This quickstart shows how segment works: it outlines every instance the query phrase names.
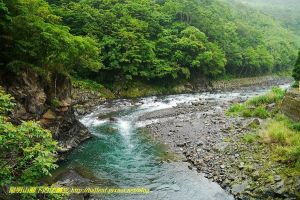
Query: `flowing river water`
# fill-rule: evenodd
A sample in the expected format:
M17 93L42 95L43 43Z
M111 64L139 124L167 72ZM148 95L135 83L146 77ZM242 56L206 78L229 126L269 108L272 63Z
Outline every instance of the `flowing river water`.
M123 188L132 187L144 187L150 189L150 194L144 195L115 195L93 196L94 199L162 199L179 200L185 199L202 200L218 199L223 200L230 199L234 199L231 195L224 191L219 185L208 180L200 173L189 169L187 163L176 161L175 156L168 153L167 147L152 138L149 134L144 132L142 128L149 124L158 122L157 118L153 120L140 121L139 117L151 112L169 108L174 108L181 104L189 104L200 101L214 101L227 102L237 98L245 99L265 92L271 88L254 88L234 91L229 92L207 93L188 94L172 95L160 97L148 97L135 100L118 100L106 103L97 107L94 112L82 118L81 122L89 128L91 132L95 137L83 144L71 153L63 164L64 168L80 167L88 170L96 177L102 180L100 186L111 186ZM162 162L167 159L175 160L171 162Z

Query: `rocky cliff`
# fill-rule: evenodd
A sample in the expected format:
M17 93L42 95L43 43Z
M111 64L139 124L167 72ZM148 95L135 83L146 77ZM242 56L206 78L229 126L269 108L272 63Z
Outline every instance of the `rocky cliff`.
M87 129L77 120L72 107L71 93L72 87L70 79L66 76L57 74L47 76L47 78L43 77L32 71L28 71L18 74L7 72L0 72L0 83L4 89L15 98L17 104L16 108L11 114L11 121L16 124L18 124L23 120L31 120L40 121L42 126L50 130L53 134L53 138L57 140L61 148L61 152L65 152L77 146L81 142L92 136Z
M292 88L288 90L282 103L282 105L281 109L284 114L290 118L296 121L300 121L300 93L299 89L293 88Z

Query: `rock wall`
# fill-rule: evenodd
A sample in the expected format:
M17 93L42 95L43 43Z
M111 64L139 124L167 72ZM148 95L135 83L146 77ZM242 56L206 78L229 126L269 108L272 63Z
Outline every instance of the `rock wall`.
M72 107L71 93L72 87L70 79L66 76L62 75L55 75L51 76L47 79L44 78L32 71L27 71L20 74L16 74L8 72L0 72L0 84L16 99L16 107L11 114L11 121L16 124L20 124L22 120L32 120L39 121L43 127L48 129L53 133L53 138L57 140L63 152L65 152L75 147L80 143L90 137L91 135L86 127L85 127L77 120Z
M295 121L300 121L300 93L299 89L295 88L292 88L288 90L282 103L281 109L284 114Z

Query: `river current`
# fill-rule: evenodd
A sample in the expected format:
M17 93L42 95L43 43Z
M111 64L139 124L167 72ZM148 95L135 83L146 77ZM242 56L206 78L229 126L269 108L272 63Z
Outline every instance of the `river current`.
M63 165L66 168L80 167L90 171L93 175L101 180L101 186L110 186L123 188L132 187L144 187L150 189L150 194L144 195L117 195L93 196L94 199L147 199L180 200L184 199L203 200L219 200L233 199L233 197L223 190L219 185L208 180L204 176L197 172L188 168L188 164L180 161L176 161L173 156L168 154L166 146L152 139L149 133L145 133L141 128L152 123L158 123L160 120L153 120L139 121L139 117L151 112L168 108L175 108L181 104L189 104L200 101L230 101L234 99L239 98L244 100L250 97L264 93L271 88L252 88L228 92L187 94L173 95L158 97L148 97L135 100L127 100L123 99L105 103L97 107L94 112L81 118L81 122L89 128L91 132L95 137L81 145L69 155ZM289 85L284 85L280 86L285 88ZM174 160L170 162L165 162L165 160Z

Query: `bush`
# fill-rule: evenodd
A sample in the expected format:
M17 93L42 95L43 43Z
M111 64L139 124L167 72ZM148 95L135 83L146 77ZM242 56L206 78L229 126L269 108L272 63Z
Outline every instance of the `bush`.
M300 131L300 122L296 123L294 123L290 126L293 130L298 131Z
M9 122L7 117L4 112L1 112L0 117L0 164L1 168L0 173L0 187L17 185L18 186L37 186L41 177L48 175L50 175L50 171L57 167L55 155L57 150L57 142L52 139L51 132L42 128L38 123L32 121L24 122L21 125L17 126ZM9 112L12 108L13 104L11 103L12 97L4 93L4 91L0 89L1 96L0 99L0 110L2 111Z
M4 93L3 89L0 86L0 115L6 114L10 111L12 110L15 105L13 102L13 98L9 95Z

